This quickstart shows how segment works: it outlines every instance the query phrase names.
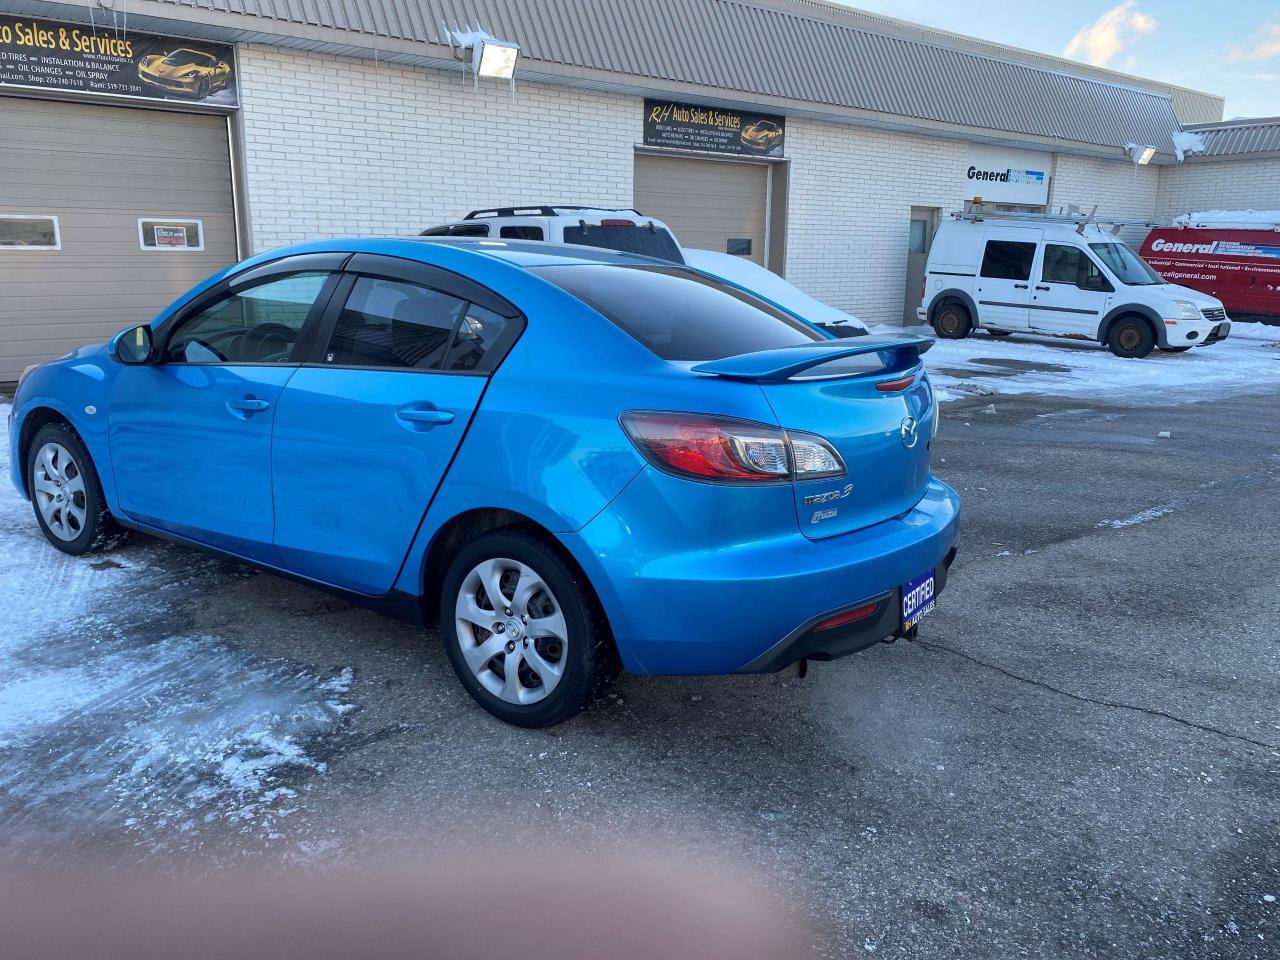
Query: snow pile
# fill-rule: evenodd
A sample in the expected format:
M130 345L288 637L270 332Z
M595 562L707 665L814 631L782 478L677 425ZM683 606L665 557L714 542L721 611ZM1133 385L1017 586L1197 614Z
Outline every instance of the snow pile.
M1232 228L1241 229L1280 229L1280 210L1249 210L1213 210L1189 213L1173 218L1172 225L1180 227Z
M943 402L967 396L1042 394L1092 399L1101 402L1175 404L1246 394L1280 391L1280 328L1259 324L1238 324L1228 340L1179 354L1155 352L1140 361L1116 358L1102 345L1016 334L999 340L978 332L963 340L939 340L923 358ZM902 328L885 328L875 333L902 332ZM1238 339L1236 331L1245 328Z
M114 831L155 847L161 830L171 838L213 823L265 839L273 837L299 782L325 768L314 750L353 707L346 699L353 679L349 669L325 680L292 661L255 656L207 634L170 630L190 580L226 576L226 564L192 550L145 540L110 553L81 558L67 557L44 542L28 505L7 482L0 482L0 598L0 757L0 845L29 847ZM8 475L8 446L0 450L0 474Z
M1205 152L1207 147L1201 135L1191 131L1179 131L1172 133L1171 138L1175 148L1177 162L1182 162L1188 154Z
M865 332L868 328L861 320L810 296L772 271L741 257L709 250L684 248L682 252L688 265L759 294L764 298L813 323L827 325L846 325Z

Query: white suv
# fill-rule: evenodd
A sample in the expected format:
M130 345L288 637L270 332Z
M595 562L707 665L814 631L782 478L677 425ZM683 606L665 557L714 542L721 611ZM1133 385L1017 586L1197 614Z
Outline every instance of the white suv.
M608 248L624 252L640 254L683 264L681 249L670 230L662 221L643 215L632 209L614 210L562 205L529 205L476 210L469 213L461 220L422 230L421 236L483 237L497 239L533 240Z
M1146 357L1155 347L1176 353L1226 339L1231 325L1221 301L1189 288L1167 283L1143 259L1113 234L1082 217L1058 216L1002 218L997 214L956 214L939 225L928 258L919 320L931 324L939 337L957 339L980 327L996 337L1018 332L1089 339L1106 344L1115 355L1128 358Z

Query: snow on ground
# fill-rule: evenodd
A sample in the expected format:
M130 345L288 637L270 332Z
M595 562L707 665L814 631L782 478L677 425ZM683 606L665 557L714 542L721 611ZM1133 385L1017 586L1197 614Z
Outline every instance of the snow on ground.
M1139 361L1116 358L1102 345L1073 340L1019 335L996 339L980 331L963 340L938 340L925 357L926 366L944 402L968 396L1046 394L1111 402L1178 404L1236 395L1280 390L1280 327L1254 323L1235 324L1228 340L1178 354L1157 351ZM879 328L872 333L903 333L902 328Z
M349 670L325 679L291 661L253 656L216 636L184 630L179 622L185 582L226 574L226 564L198 552L147 540L103 554L72 559L46 544L27 504L9 485L7 444L0 455L0 752L0 848L38 848L80 837L116 837L148 847L158 845L157 835L198 837L208 827L270 840L278 835L302 781L325 768L311 749L352 707L345 699L353 678Z

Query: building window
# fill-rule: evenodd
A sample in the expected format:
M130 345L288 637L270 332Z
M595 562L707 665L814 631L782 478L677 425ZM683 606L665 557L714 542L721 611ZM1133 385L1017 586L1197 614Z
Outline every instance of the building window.
M14 248L30 250L61 250L61 243L58 217L54 216L0 214L0 248Z
M752 238L727 238L726 252L731 255L744 256L751 256L752 250Z
M162 219L139 218L138 223L139 247L145 251L203 251L205 247L202 220Z

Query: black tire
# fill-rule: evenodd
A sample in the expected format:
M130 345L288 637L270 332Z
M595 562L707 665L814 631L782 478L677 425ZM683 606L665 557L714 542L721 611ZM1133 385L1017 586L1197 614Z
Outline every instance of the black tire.
M616 657L611 637L588 584L553 543L521 530L511 529L489 532L466 546L454 557L442 582L440 625L448 656L462 685L485 710L507 723L528 728L546 727L568 720L583 710L616 672ZM566 627L562 646L552 637L535 637L519 605L509 577L520 574L508 565L498 588L503 594L503 611L495 610L493 626L501 631L471 626L467 620L459 630L458 604L466 582L469 594L477 581L468 579L484 562L498 560L523 565L536 574L550 591L533 593L527 599L528 610L542 602L542 613L557 608ZM506 668L515 654L517 698L536 695L544 681L528 659L530 644L541 659L563 669L550 691L534 702L517 704L489 688L506 682ZM501 647L477 670L470 666L463 645L474 651L493 641ZM490 600L471 594L481 611L496 608ZM510 639L519 631L528 630L518 641Z
M972 332L973 326L971 318L966 308L960 304L952 302L944 305L935 313L933 320L933 327L938 337L945 339L962 339L966 337Z
M1145 358L1156 348L1156 337L1150 323L1143 317L1135 315L1128 315L1117 320L1110 328L1107 339L1107 345L1113 354L1122 358Z
M1011 336L1011 331L984 328L989 336L1000 338Z
M97 552L112 548L127 539L129 531L117 524L107 508L98 475L89 452L77 434L65 424L51 423L41 428L33 439L27 457L26 478L37 523L51 545L65 553L76 556ZM57 496L68 496L68 503L79 509L59 510L55 505L53 515L55 521L70 537L61 535L52 529L41 508L41 495L37 490L37 466L46 447L54 444L70 455L70 463L62 468L61 475L68 478L66 489Z
M1170 347L1161 347L1160 350L1164 352L1177 353L1181 353L1191 350L1193 345L1182 345L1184 346Z
M210 95L211 89L211 82L209 76L205 76L200 79L197 90L196 97L197 100L204 100Z

